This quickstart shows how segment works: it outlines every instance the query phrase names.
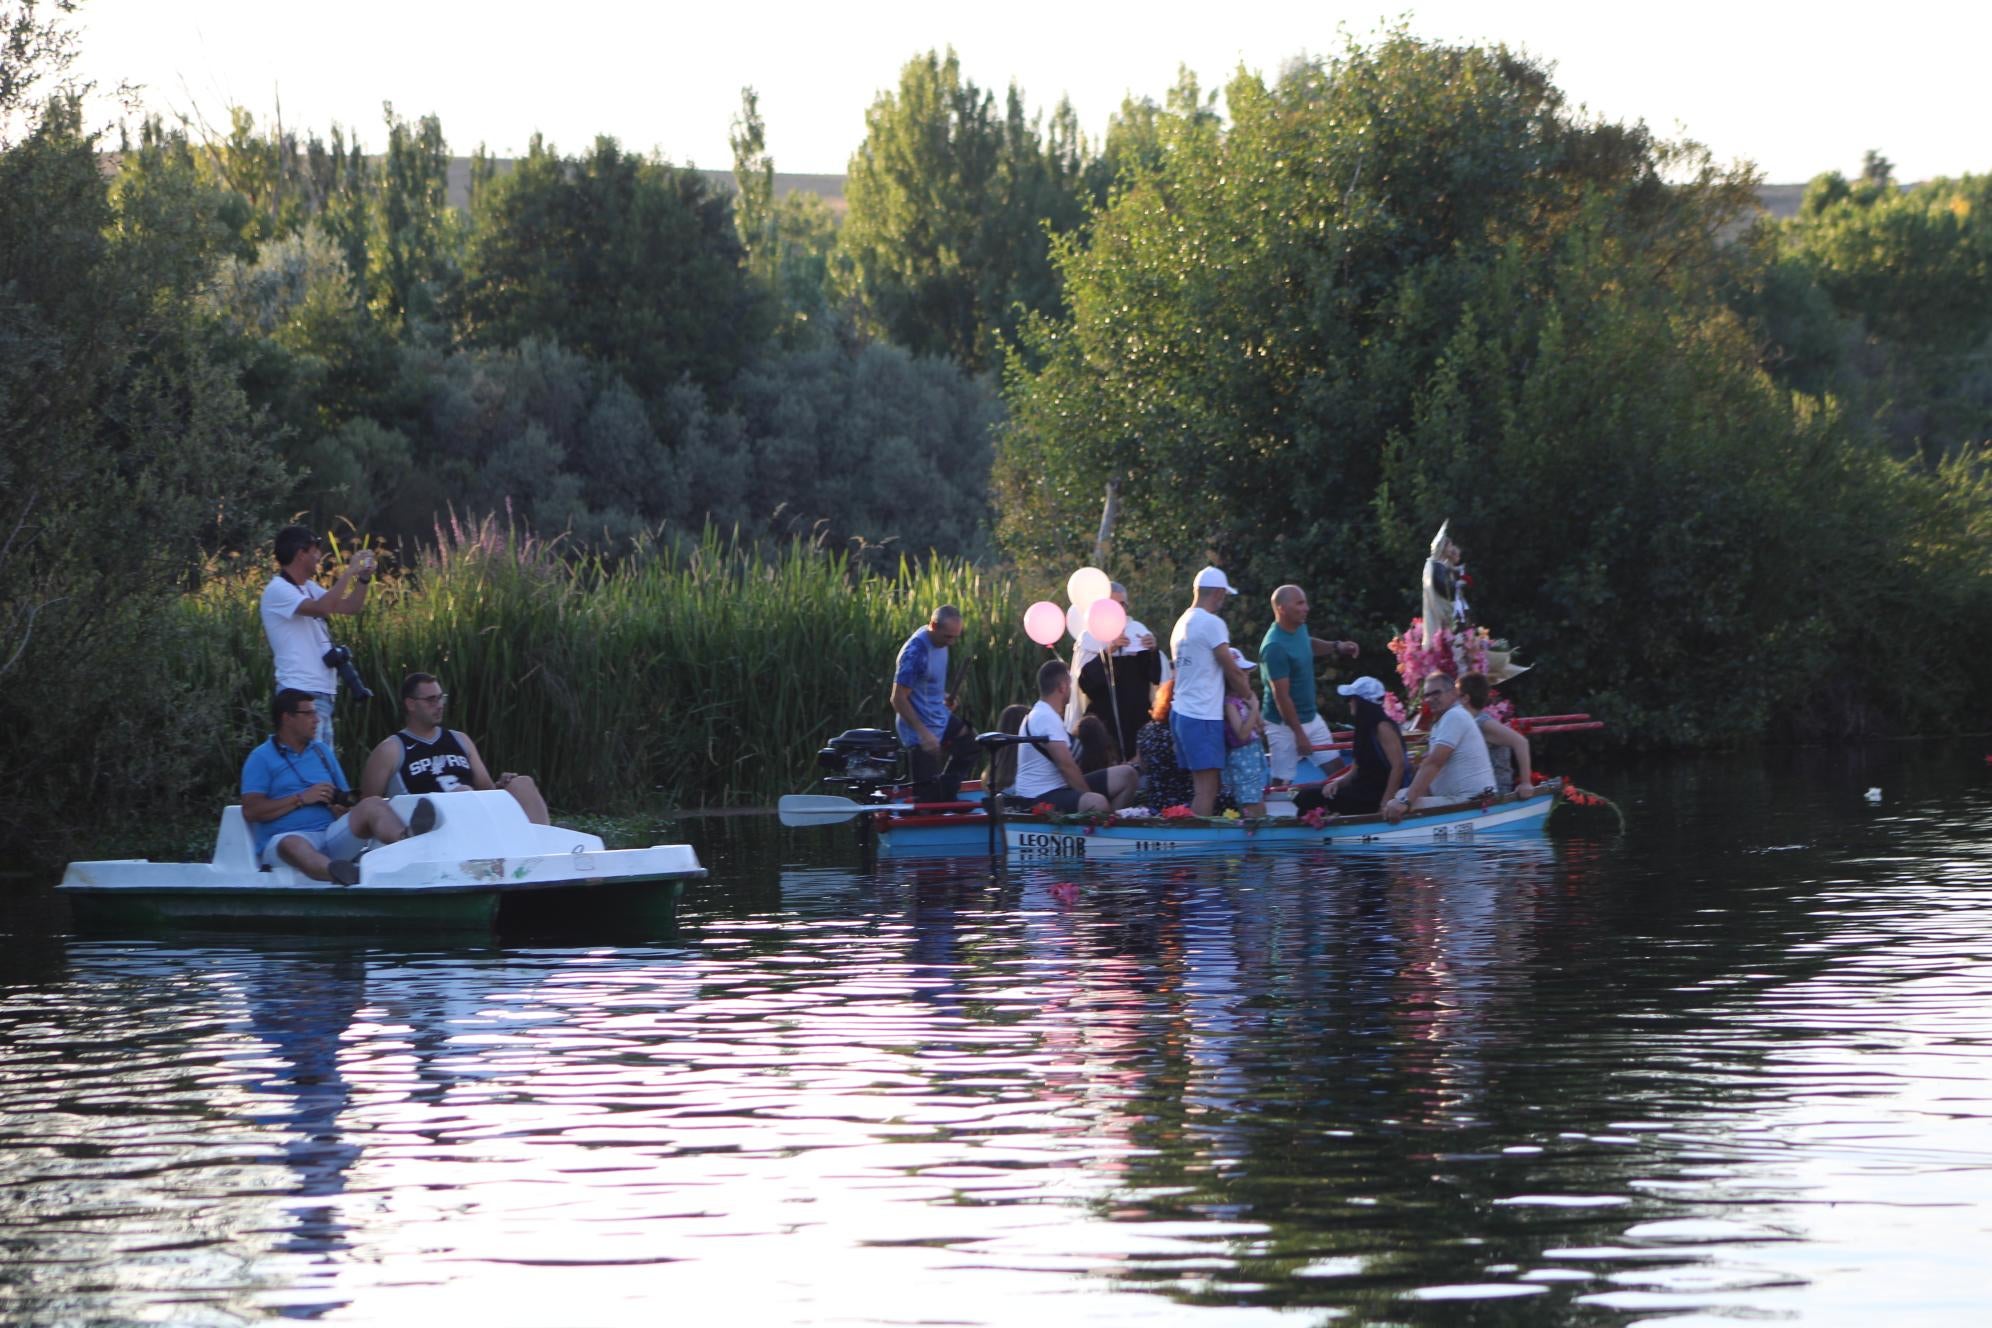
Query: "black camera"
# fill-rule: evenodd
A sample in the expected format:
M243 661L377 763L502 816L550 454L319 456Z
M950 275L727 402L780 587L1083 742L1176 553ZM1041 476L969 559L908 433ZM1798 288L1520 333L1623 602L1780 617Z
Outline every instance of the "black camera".
M333 645L322 657L323 663L334 668L338 673L341 687L350 694L354 700L363 702L372 699L373 693L367 686L353 662L350 650L342 645Z

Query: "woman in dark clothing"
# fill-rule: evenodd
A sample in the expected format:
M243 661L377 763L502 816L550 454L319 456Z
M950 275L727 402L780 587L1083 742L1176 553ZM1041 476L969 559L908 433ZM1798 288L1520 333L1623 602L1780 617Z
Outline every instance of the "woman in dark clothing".
M1156 813L1173 806L1190 804L1195 794L1192 776L1178 765L1173 737L1168 723L1173 687L1172 681L1162 683L1157 691L1150 722L1141 727L1137 742L1143 781L1138 799Z
M1317 807L1337 815L1365 815L1377 813L1405 782L1406 766L1405 750L1397 724L1388 718L1380 704L1386 692L1379 680L1366 676L1336 690L1350 699L1355 724L1351 752L1354 768L1317 789L1302 789L1295 797L1296 810L1303 814Z
M1089 714L1100 718L1123 752L1136 745L1139 732L1150 720L1152 687L1161 682L1161 652L1152 647L1123 654L1098 655L1087 661L1078 673L1077 684L1086 700Z

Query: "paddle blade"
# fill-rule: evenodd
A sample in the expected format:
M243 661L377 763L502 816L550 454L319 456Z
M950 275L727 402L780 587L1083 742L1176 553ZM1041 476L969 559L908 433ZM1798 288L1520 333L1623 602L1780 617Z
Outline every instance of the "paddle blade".
M871 809L867 805L832 795L802 795L784 795L778 802L778 815L782 825L795 827L837 824L847 822Z

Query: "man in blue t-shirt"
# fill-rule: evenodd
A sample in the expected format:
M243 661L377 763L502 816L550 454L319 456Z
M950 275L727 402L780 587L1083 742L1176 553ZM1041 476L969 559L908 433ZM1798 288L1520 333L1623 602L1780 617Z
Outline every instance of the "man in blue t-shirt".
M278 692L272 705L275 733L247 756L241 773L241 810L254 838L258 861L267 868L287 864L312 879L350 885L359 882L358 856L374 842L392 843L434 827L435 810L425 797L406 826L382 798L355 798L331 750L315 737L319 719L313 694L288 687Z
M948 604L935 608L927 624L914 632L904 645L897 659L891 694L898 736L909 752L909 772L916 786L916 796L925 801L953 801L957 796L962 782L973 773L980 753L971 727L953 710L946 687L950 648L960 639L964 627L959 609Z
M1331 641L1311 636L1307 629L1309 606L1305 590L1289 583L1278 588L1270 597L1275 619L1262 640L1259 661L1272 777L1277 781L1292 782L1300 759L1335 741L1317 706L1315 660L1328 654L1352 659L1360 653L1354 641Z

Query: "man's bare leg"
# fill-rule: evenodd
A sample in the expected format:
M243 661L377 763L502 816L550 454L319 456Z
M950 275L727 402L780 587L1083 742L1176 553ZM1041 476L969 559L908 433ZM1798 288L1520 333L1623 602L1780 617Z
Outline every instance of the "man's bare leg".
M1133 800L1139 787L1139 773L1132 765L1118 765L1108 771L1108 797L1114 810L1125 809Z
M551 824L547 804L532 778L526 775L512 775L503 782L502 787L517 800L530 822L543 825Z
M347 815L349 831L357 838L387 844L398 842L406 836L407 828L389 804L382 797L363 798Z
M311 879L322 882L331 882L329 858L310 846L309 842L300 836L289 835L278 842L278 857Z
M1191 771L1194 789L1194 794L1191 806L1194 814L1200 817L1208 817L1212 815L1221 790L1221 771L1217 769Z

